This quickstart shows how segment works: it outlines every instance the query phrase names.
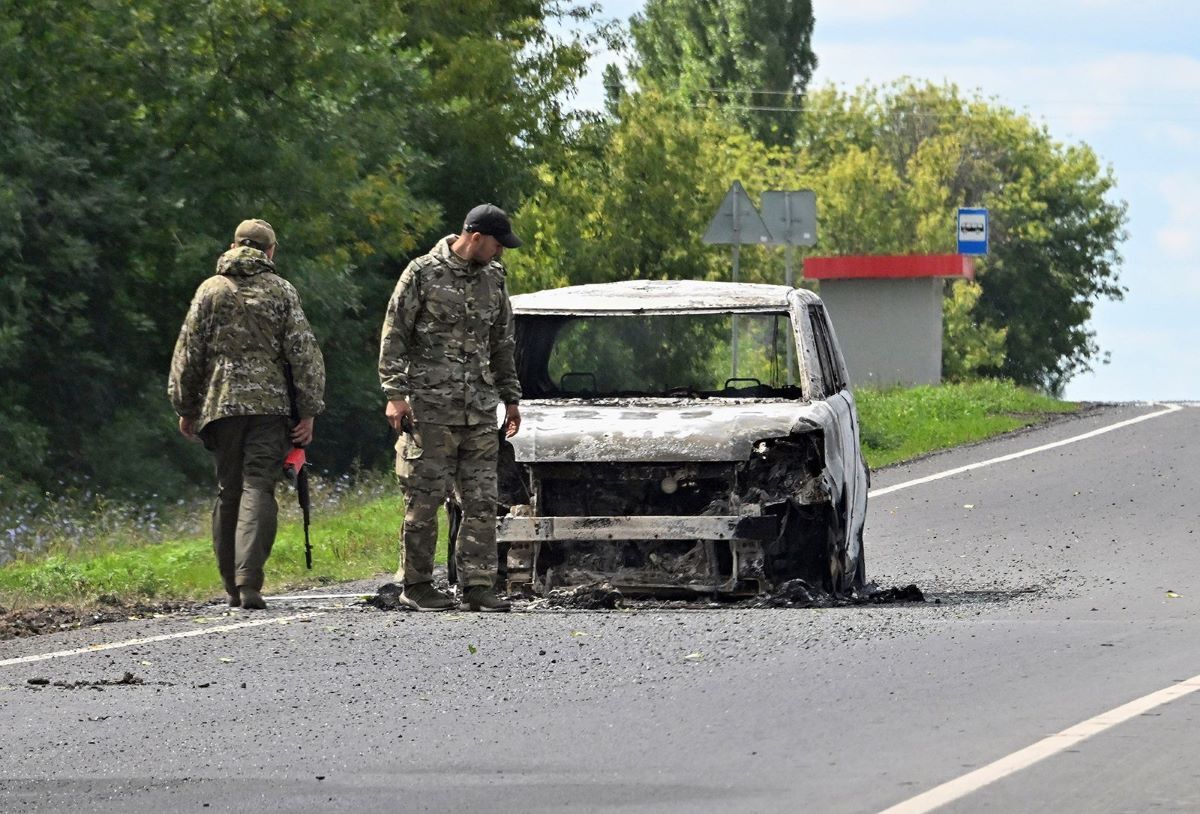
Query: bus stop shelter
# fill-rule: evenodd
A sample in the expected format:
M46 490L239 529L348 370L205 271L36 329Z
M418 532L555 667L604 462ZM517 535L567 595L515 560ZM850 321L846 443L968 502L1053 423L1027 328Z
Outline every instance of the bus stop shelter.
M974 259L968 255L925 255L808 257L804 263L804 277L820 281L820 295L832 318L854 386L874 386L936 384L941 382L944 279L975 279Z

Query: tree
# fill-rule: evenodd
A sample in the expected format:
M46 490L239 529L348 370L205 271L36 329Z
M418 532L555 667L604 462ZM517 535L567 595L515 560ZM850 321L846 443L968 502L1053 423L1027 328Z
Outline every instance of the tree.
M450 4L439 0L404 0L409 21L402 40L419 50L425 81L412 88L418 105L397 115L412 118L414 147L434 160L417 185L418 192L441 205L447 222L461 227L461 219L473 205L488 200L512 211L531 187L533 167L567 142L574 117L565 102L584 73L591 50L612 35L609 29L589 22L598 9L597 4L573 6L563 0L475 0ZM575 35L555 35L551 23L574 26Z
M811 94L796 125L796 149L768 147L729 123L715 103L695 107L682 93L667 94L655 88L622 96L616 118L588 129L567 161L540 169L542 185L519 212L523 228L533 236L530 251L512 256L513 284L518 289L640 277L728 279L728 248L703 246L699 238L730 182L741 179L754 200L763 190L812 188L818 195L818 254L953 253L954 215L960 205L985 205L992 211L992 254L978 262L979 284L956 283L947 290L944 363L947 376L999 375L1053 392L1095 360L1099 352L1087 323L1096 300L1123 296L1117 277L1125 204L1110 199L1116 182L1086 145L1063 146L1026 117L984 100L963 98L954 87L903 83L884 89L865 88L850 94L827 88ZM743 280L782 282L779 250L743 250Z
M388 444L374 364L384 304L404 263L453 228L478 196L516 203L531 181L530 167L551 157L570 121L560 98L583 70L591 9L550 0L374 1L340 4L317 0L143 0L46 1L0 0L0 321L0 442L21 454L0 459L0 472L47 486L83 477L108 490L177 491L209 465L203 453L174 434L163 390L173 340L192 293L230 241L232 227L244 217L266 217L280 234L279 269L296 284L327 357L329 412L322 419L313 458L338 471L386 456ZM576 24L562 34L549 33L554 19Z
M1103 358L1088 323L1094 304L1101 299L1121 300L1119 244L1125 239L1126 205L1114 197L1116 179L1087 145L1063 145L1026 116L978 98L963 98L955 87L902 82L885 89L863 89L850 96L829 88L811 95L797 142L809 159L827 166L837 182L818 190L822 225L841 222L836 231L822 227L823 252L953 252L955 208L982 204L991 210L991 253L978 264L981 292L973 313L975 349L995 346L996 333L1004 330L1003 359L978 357L978 372L1005 377L1058 394L1070 378ZM872 226L856 233L844 228L854 219ZM870 156L856 167L857 156Z
M697 105L714 100L736 109L736 119L744 124L757 139L769 144L789 144L793 136L797 113L818 60L810 47L814 21L811 0L647 0L643 13L634 16L630 25L638 64L635 76L641 84L681 90L685 99Z
M700 241L704 228L733 178L755 179L747 184L753 195L766 188L779 161L772 151L738 129L731 131L718 110L711 107L695 109L676 94L668 95L652 89L628 95L620 103L617 121L597 123L580 134L573 149L559 165L544 165L539 172L539 185L519 211L519 224L527 246L505 257L514 291L626 279L729 279L728 250L716 251ZM766 253L752 249L744 253L744 279L756 279Z

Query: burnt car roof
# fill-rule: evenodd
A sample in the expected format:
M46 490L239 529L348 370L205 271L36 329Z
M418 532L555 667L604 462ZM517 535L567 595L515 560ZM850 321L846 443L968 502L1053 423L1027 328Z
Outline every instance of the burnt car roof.
M781 285L700 281L654 280L631 280L609 283L572 286L512 296L511 303L515 314L548 314L571 315L606 314L702 313L741 311L785 311L794 298L804 302L820 302L816 295L804 289L794 289Z

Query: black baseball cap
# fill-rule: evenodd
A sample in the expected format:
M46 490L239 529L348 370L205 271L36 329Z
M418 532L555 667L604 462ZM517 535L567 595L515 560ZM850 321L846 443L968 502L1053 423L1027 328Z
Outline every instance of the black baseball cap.
M501 209L491 204L483 204L472 208L466 217L463 228L464 232L476 232L494 237L504 246L511 249L520 247L523 243L518 236L513 233L509 216Z

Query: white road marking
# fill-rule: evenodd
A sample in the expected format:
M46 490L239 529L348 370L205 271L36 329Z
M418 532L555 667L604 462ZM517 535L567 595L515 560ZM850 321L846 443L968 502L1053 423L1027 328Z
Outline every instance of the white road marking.
M1154 692L1070 727L1009 755L884 810L881 814L924 814L963 797L981 788L1054 755L1077 745L1085 740L1164 704L1200 690L1200 675Z
M920 478L869 491L868 498L873 498L904 489L950 477L973 470L1039 453L1085 440L1119 429L1175 412L1183 409L1179 404L1169 404L1162 410L1102 427L1080 435L991 459L955 468Z
M256 620L212 627L208 627L174 633L121 641L91 645L86 647L0 660L0 667L22 664L128 647L151 643L206 635L274 624L279 624L311 618L321 614L321 610L307 613L290 616Z
M924 814L957 800L981 788L1072 747L1089 738L1162 705L1200 689L1200 675L1147 695L1070 727L975 770L886 809L879 814ZM1016 459L1092 438L1096 436L1181 410L1182 406L1170 403L1162 410L1110 425L1073 437L872 491L869 496L874 497L918 485L931 482L983 467Z

